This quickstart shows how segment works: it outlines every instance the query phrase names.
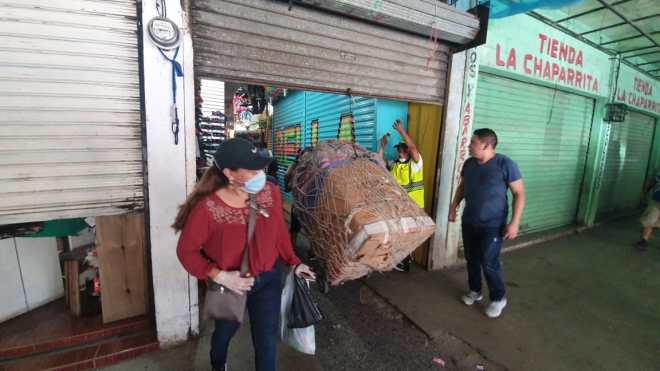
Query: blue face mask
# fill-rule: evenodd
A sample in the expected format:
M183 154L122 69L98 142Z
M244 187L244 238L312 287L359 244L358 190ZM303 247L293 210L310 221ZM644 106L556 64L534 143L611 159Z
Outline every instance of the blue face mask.
M243 185L245 191L251 194L255 194L261 191L265 186L267 178L266 179L265 171L261 170Z

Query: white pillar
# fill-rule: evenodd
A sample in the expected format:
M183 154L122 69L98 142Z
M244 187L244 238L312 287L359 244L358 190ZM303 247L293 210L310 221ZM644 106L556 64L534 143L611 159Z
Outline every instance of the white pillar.
M450 266L458 263L458 248L460 237L460 214L457 218L457 222L449 223L448 218L450 204L453 198L460 180L460 173L462 166L468 155L468 147L472 131L478 72L478 56L475 48L453 55L450 74L444 132L442 146L440 177L437 193L438 197L436 211L436 230L432 242L433 249L430 255L429 267L433 270Z
M153 279L155 314L159 342L164 347L187 340L189 334L198 334L198 304L196 280L190 277L180 264L176 255L177 236L171 227L179 205L184 201L194 182L195 168L194 105L194 82L190 31L179 1L167 0L167 17L176 23L182 31L183 40L177 59L183 66L184 78L177 78L177 98L180 123L179 144L175 146L172 133L170 109L172 102L172 65L160 53L148 36L147 27L149 20L158 15L155 1L142 1L142 10L144 85L148 179L148 194L150 245ZM174 52L166 52L170 59Z

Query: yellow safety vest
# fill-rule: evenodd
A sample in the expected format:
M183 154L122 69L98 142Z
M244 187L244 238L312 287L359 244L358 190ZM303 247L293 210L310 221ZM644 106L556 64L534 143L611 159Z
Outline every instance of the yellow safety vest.
M408 162L402 162L396 161L392 166L390 172L397 181L398 184L404 188L412 199L422 208L424 208L424 198L425 200L424 192L423 171L423 167L420 166L419 171L414 171L412 164L412 158Z

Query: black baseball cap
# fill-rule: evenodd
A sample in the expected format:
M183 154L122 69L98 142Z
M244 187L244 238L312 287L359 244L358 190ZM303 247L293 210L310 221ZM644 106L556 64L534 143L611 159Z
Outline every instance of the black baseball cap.
M265 154L264 151L259 151L257 147L251 142L247 140L239 138L233 138L221 143L214 156L214 163L219 168L258 170L263 169L273 161L273 158Z

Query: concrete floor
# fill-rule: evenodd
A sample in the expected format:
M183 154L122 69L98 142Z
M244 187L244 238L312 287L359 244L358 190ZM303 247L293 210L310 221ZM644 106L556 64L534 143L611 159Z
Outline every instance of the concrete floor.
M210 337L212 333L212 323L206 323L203 328L201 336L180 346L148 354L135 359L123 362L102 369L108 371L174 371L211 370L209 358L210 344ZM239 331L232 340L230 347L228 363L230 371L249 371L254 370L254 355L250 335L249 324L245 324ZM302 371L315 371L320 370L317 360L312 356L302 354L283 346L279 353L279 362L281 370Z
M478 306L466 307L458 299L467 286L465 269L442 272L415 271L408 276L394 274L376 275L367 280L368 285L398 309L432 338L440 338L449 334L458 337L477 349L487 358L511 370L660 370L660 234L653 240L648 251L641 253L632 249L630 244L639 238L639 227L636 219L631 218L608 224L562 239L548 242L504 255L502 259L509 304L502 317L496 320L489 319L482 313L487 301Z
M475 371L477 365L485 365L489 371L498 371L503 369L485 359L471 347L458 339L450 337L443 338L441 342L432 340L360 281L355 281L334 289L326 296L318 296L320 307L326 318L316 326L317 356L310 356L299 353L284 345L280 345L279 371L393 371L436 371L439 367L432 361L436 357L442 357L446 362L445 370ZM161 370L169 371L210 370L208 355L210 344L211 326L207 323L200 337L181 346L145 355L104 369L110 371ZM229 353L229 370L234 371L254 371L253 349L250 340L249 325L245 325L232 341Z
M484 365L486 370L629 370L633 371L660 370L660 234L652 243L652 247L645 253L634 251L629 245L638 238L638 225L634 218L588 230L583 233L510 253L502 257L509 304L502 317L496 320L488 319L483 313L483 306L466 307L458 300L466 285L466 272L462 269L440 272L427 272L417 269L408 274L394 272L379 274L332 289L327 296L319 296L319 303L327 318L317 326L317 355L313 357L298 353L285 346L280 347L279 369L284 371L349 370L353 371L448 370L475 371L477 365ZM208 356L211 327L207 325L199 338L176 348L151 354L110 367L104 370L209 370ZM232 343L229 362L231 371L254 371L253 354L248 325L243 327ZM446 368L440 368L431 361L437 355L447 362Z

